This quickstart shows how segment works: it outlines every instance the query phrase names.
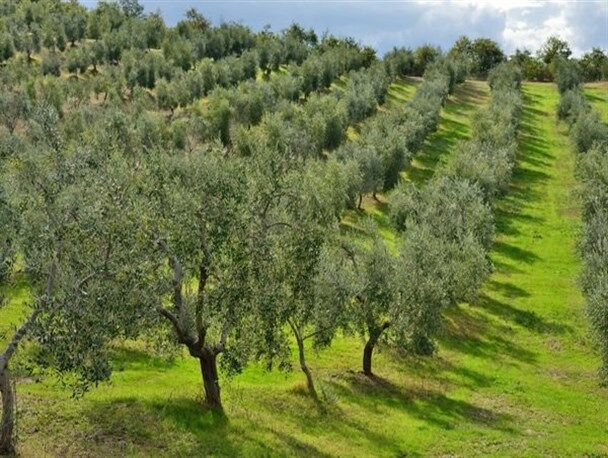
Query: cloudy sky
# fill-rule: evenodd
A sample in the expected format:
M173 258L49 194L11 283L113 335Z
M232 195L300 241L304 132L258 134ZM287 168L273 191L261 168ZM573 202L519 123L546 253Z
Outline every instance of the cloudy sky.
M447 49L459 35L465 34L473 38L481 36L494 38L509 54L519 47L535 51L549 35L558 35L570 43L575 55L579 55L595 46L608 50L608 0L564 1L506 0L499 1L483 0L441 1L436 0L416 1L390 0L229 0L177 0L140 0L148 12L160 10L168 23L174 25L188 8L195 7L215 23L222 21L238 21L257 30L270 23L273 30L280 30L295 21L320 33L328 30L336 35L351 36L383 53L394 46L416 46L427 43Z

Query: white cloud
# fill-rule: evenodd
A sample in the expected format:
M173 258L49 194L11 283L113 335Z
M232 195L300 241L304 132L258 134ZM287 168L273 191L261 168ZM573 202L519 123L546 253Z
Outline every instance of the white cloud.
M608 0L559 1L521 0L336 0L246 0L208 1L186 0L174 1L140 0L150 12L160 7L169 23L176 23L189 7L195 6L215 22L236 20L257 29L270 22L276 31L296 21L321 33L326 30L339 35L351 36L375 47L381 54L394 46L417 46L426 43L448 49L461 34L472 38L487 37L496 40L509 55L517 48L526 48L535 52L551 34L568 40L576 57L595 46L608 49Z
M553 35L557 36L571 43L575 37L573 28L569 24L567 19L565 10L561 9L556 15L552 15L541 21L533 21L523 15L521 11L514 11L507 16L505 27L502 34L505 48L511 52L516 48L533 50L537 50L545 42L547 38Z

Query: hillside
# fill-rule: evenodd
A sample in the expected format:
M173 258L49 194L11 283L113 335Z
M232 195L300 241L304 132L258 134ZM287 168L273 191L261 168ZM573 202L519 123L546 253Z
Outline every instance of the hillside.
M0 455L32 457L183 456L238 457L468 457L473 456L608 457L608 54L594 43L599 23L572 35L570 44L547 27L565 31L584 10L567 3L551 6L554 16L535 29L523 6L449 5L469 16L441 21L448 3L405 3L385 12L377 33L367 36L357 18L355 36L333 35L345 29L318 31L320 21L299 25L305 11L330 7L321 1L302 10L288 5L289 26L254 25L257 12L238 22L214 16L225 4L210 2L205 14L196 9L128 0L89 2L54 0L0 0ZM517 34L486 38L477 23L487 10L508 22L509 15L521 13ZM389 24L409 8L427 11L424 30ZM449 47L434 25L467 29Z
M225 455L380 456L455 455L460 456L517 455L599 455L608 453L603 432L607 427L608 394L595 383L596 359L591 348L576 281L580 266L574 249L579 228L573 173L574 161L563 126L555 124L557 90L550 84L528 83L524 85L525 104L515 178L508 195L499 202L498 235L492 255L496 271L488 281L478 302L451 308L436 357L420 360L382 351L377 356L377 380L369 381L357 374L361 344L358 339L340 338L333 343L331 350L312 355L310 363L329 401L328 411L320 414L306 397L300 373L269 372L253 366L226 383L224 391L228 420L215 418L211 413L201 414L197 399L200 395L199 374L194 361L179 358L173 362L148 358L136 344L116 353L116 371L110 384L102 385L81 400L70 400L69 394L48 381L40 384L20 382L20 409L27 409L19 428L25 456L63 455L100 456L111 454ZM446 154L446 127L458 124L466 137L468 114L485 99L472 92L473 83L465 83L442 110L440 130L429 139L417 163L431 164L423 158Z

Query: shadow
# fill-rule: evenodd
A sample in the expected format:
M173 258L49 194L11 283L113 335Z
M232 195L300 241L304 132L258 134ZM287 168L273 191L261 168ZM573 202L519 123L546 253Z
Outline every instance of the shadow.
M528 292L517 286L511 283L500 282L495 280L490 280L486 283L491 290L500 292L504 296L508 298L512 298L529 297L530 295Z
M477 426L515 433L514 427L510 424L512 419L510 415L479 406L469 402L449 397L440 392L422 387L412 387L406 388L398 386L387 380L377 376L370 378L358 373L347 373L338 381L332 381L332 388L348 401L359 405L366 410L377 411L384 407L403 410L414 417L444 429L452 429L464 422L473 424Z
M479 84L468 81L456 87L454 93L450 95L440 112L440 118L437 130L429 135L422 147L416 154L411 162L403 171L404 176L416 184L420 185L432 178L439 166L459 143L469 138L470 130L470 120L476 111L488 101L488 90L484 91Z
M275 436L285 444L286 448L296 453L306 457L323 458L330 458L332 455L321 451L312 445L299 440L278 430L267 428L263 428Z
M493 251L511 259L515 261L522 262L528 264L532 264L532 263L541 259L540 257L531 251L512 245L502 241L495 241L493 247Z
M467 388L473 390L491 386L495 379L492 375L487 375L469 368L453 363L444 357L439 353L430 357L425 357L411 354L403 350L396 348L388 348L391 357L396 368L401 369L405 368L406 373L416 377L419 380L425 380L432 379L432 381L446 390Z
M553 321L549 321L538 315L533 311L519 309L512 305L489 297L485 294L474 306L481 308L494 315L506 321L516 324L536 333L542 333L563 334L567 332L573 332L574 330L571 326Z
M111 350L111 358L113 365L113 370L119 372L125 370L139 370L143 369L166 370L173 368L177 364L178 354L169 356L160 356L152 354L144 349L131 348L128 344L114 346Z
M415 92L416 87L422 82L422 78L406 77L399 77L389 86L389 90L387 96L387 101L386 105L389 106L397 107L405 103L411 99Z
M497 323L488 316L477 312L476 308L483 308L484 296L469 308L461 307L454 307L447 310L443 330L443 335L440 339L442 345L452 350L478 357L496 361L500 361L504 364L516 364L521 363L534 364L537 360L536 354L504 336L508 336L512 328L506 324Z
M91 440L95 446L100 447L108 457L113 454L132 450L134 446L143 450L152 450L156 453L169 453L168 447L171 440L171 435L178 431L189 433L201 439L190 453L207 455L216 454L223 456L236 456L241 453L240 448L233 445L229 437L233 429L225 415L212 410L205 409L200 402L185 398L176 398L161 400L143 401L134 397L125 397L106 401L94 401L85 411L85 417L93 429ZM184 445L178 444L181 450Z

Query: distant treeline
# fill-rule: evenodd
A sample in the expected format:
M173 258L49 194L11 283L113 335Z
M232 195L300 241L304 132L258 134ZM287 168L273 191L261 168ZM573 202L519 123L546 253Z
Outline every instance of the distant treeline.
M59 75L62 69L74 74L83 73L105 63L117 64L124 60L126 85L132 87L136 84L151 89L159 79L170 80L175 76L195 68L201 60L230 58L226 63L225 72L215 76L220 82L231 79L230 74L247 76L256 63L267 72L291 61L301 65L313 46L330 47L339 42L364 49L370 58L375 53L370 47L362 47L350 38L340 40L328 35L319 38L313 30L307 30L295 24L280 34L273 34L267 28L257 33L242 24L224 23L214 27L204 15L194 9L188 11L184 20L179 21L175 27L168 27L159 13L143 14L143 7L135 0L122 0L118 2L100 1L94 9L88 9L76 2L62 2L58 0L22 1L0 0L0 65L19 53L24 53L29 61L36 54L40 54L41 73ZM553 35L535 54L526 49L519 49L508 57L495 41L487 38L472 39L462 35L447 54L467 61L471 74L484 79L493 67L502 62L512 61L520 67L523 79L537 81L553 81L556 73L556 58L571 58L572 50L567 42ZM594 81L608 78L608 57L604 50L595 47L577 59L569 59L579 66L582 81ZM439 47L425 45L409 51L408 56L402 56L402 70L421 77L429 63L444 54ZM230 61L243 54L243 62ZM161 52L146 53L147 49Z

